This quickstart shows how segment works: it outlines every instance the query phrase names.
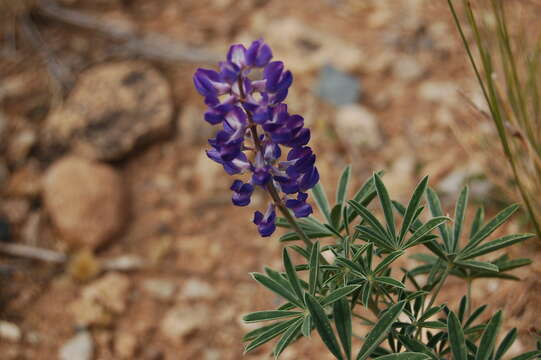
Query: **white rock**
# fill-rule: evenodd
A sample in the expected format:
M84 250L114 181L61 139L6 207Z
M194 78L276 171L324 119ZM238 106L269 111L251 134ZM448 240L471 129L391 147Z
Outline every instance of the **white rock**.
M137 255L127 254L128 255L123 255L113 258L105 260L102 265L104 269L108 270L117 271L131 271L141 269L144 265L143 259Z
M161 279L148 279L144 280L142 284L143 290L153 297L160 300L167 300L171 299L176 289L176 284L170 281Z
M188 279L184 286L180 295L184 298L191 299L210 299L216 297L216 291L212 288L210 284L197 279L192 278Z
M448 105L455 105L458 101L458 87L453 82L437 81L427 81L420 86L418 90L418 96L422 99L429 102L440 103L440 104L444 103Z
M191 307L184 305L177 305L170 309L165 315L160 325L160 330L163 335L172 341L176 342L198 329L202 328L209 319L209 310L206 306L198 305Z
M21 338L22 334L21 335L21 331L18 326L10 322L4 321L0 321L0 338L14 342L18 342Z
M398 79L406 81L413 81L418 79L423 76L426 70L418 60L410 56L400 57L394 62L393 67L393 73Z
M381 145L381 137L377 122L379 122L374 114L364 107L356 104L344 106L339 108L336 115L335 128L338 137L347 147L356 148L360 146L365 146L369 148L375 148Z
M94 345L93 340L89 332L85 331L81 331L76 335L65 343L59 350L59 356L60 360L88 360L92 359L94 350Z

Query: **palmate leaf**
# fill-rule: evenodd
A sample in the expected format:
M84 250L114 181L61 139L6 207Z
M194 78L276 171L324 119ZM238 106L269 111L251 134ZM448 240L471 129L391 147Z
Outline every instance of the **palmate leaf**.
M416 188L405 212L403 221L398 241L401 244L403 241L406 234L415 220L419 213L417 212L419 204L426 190L428 182L428 176L424 177Z
M280 322L276 324L266 327L264 331L259 332L257 337L249 344L245 348L244 352L245 354L255 349L273 339L281 334L287 330L287 329L298 321L298 319L291 319L291 320Z
M455 265L459 265L459 266L476 270L480 270L494 272L498 272L499 270L498 266L491 263L472 260L465 260L463 261L457 261L456 260Z
M283 351L298 335L300 333L301 327L303 323L303 319L301 318L291 325L283 335L277 343L273 351L275 359L277 359Z
M377 194L374 183L374 178L370 177L361 187L355 194L351 200L358 202L364 206L368 206L369 203L375 198ZM358 213L354 212L352 208L348 208L347 222L350 223L358 216ZM384 173L381 171L377 173L381 176Z
M341 222L342 210L343 205L341 202L340 204L336 204L332 209L330 214L331 220L330 227L335 228L334 232L339 233L340 226Z
M343 204L345 200L347 194L348 186L350 181L351 173L351 166L349 165L344 168L344 169L340 177L336 194L336 204Z
M349 302L346 298L342 298L333 304L333 310L335 325L338 335L346 356L346 359L351 359L352 335L352 317L351 308Z
M372 282L368 282L362 287L362 291L360 295L361 297L361 303L366 307L368 307L369 306L370 298L372 292L373 284Z
M472 223L470 233L470 238L473 238L478 231L482 225L484 220L484 208L481 207L477 209L477 210Z
M356 358L358 360L364 360L368 358L371 354L374 349L384 340L393 323L400 314L404 308L406 301L402 301L392 306L384 313L370 332L367 336Z
M515 234L504 236L476 247L465 250L459 255L459 258L465 260L480 256L512 245L521 241L526 240L536 235L527 233L525 234Z
M343 357L335 335L333 331L329 320L323 308L319 303L315 297L308 293L305 293L305 301L308 309L313 320L315 326L322 340L329 350L337 359L341 360L345 359Z
M428 187L427 190L427 198L432 216L439 217L444 215L442 210L440 201L438 196L436 192L432 188ZM451 241L449 231L447 224L440 224L439 227L440 233L444 243L444 244L448 254L451 250Z
M296 272L295 268L292 263L286 248L283 248L283 262L289 282L295 293L298 299L303 299L303 292L301 288L300 282Z
M382 249L386 250L390 252L395 251L395 247L393 243L385 235L381 235L377 232L371 227L359 225L354 228L358 233L358 238L374 243L378 247Z
M516 339L517 337L517 330L518 329L514 328L509 331L501 342L496 351L494 359L497 360L501 359L510 348Z
M377 357L376 359L385 360L427 360L431 359L431 357L423 353L411 352L404 352L402 353L390 354L382 356Z
M397 259L404 254L404 251L399 250L391 253L382 260L376 267L373 272L376 275L378 275L387 269L389 265L395 261Z
M401 289L405 289L405 286L399 281L394 279L394 278L384 276L382 277L378 277L374 278L374 281L380 284L387 285L393 287L399 288Z
M326 306L331 304L347 296L352 293L360 287L362 285L348 285L350 286L345 286L337 289L332 292L321 300L321 304L322 306Z
M519 205L515 204L509 206L503 210L499 213L485 225L479 229L463 250L464 251L468 251L473 248L477 246L480 242L486 238L491 234L519 209Z
M493 352L496 342L497 337L502 323L502 312L498 311L490 320L487 325L485 329L481 338L478 350L476 355L475 360L488 360Z
M304 308L304 305L300 299L299 299L292 293L278 282L260 273L252 273L251 276L258 282L273 292L281 296L287 300L294 304L300 308Z
M377 174L374 174L374 181L379 200L383 210L386 221L387 231L391 239L395 242L396 238L395 222L393 212L392 210L393 208L388 192L381 179Z
M273 320L290 317L303 315L303 313L298 311L274 310L268 311L261 311L255 312L248 314L243 317L243 321L248 323L266 321Z
M348 203L353 209L357 213L364 219L379 236L392 242L395 241L391 238L390 238L384 227L374 215L365 207L360 203L354 200L349 200Z
M409 337L399 334L398 337L400 341L406 348L409 351L426 354L430 359L435 360L439 360L439 359L433 352L429 347L417 340L411 337Z
M313 232L305 231L305 234L308 238L313 239L323 238L333 236L333 233L327 230L324 232ZM301 240L300 236L295 232L290 232L281 236L279 239L280 242L285 242Z
M310 294L315 295L316 290L318 286L319 268L320 242L316 242L312 248L309 261L310 270L309 271L309 290Z
M403 248L405 249L416 245L420 243L424 236L431 232L432 230L450 220L450 218L443 216L439 216L433 218L429 220L415 231L411 237L407 240L406 244ZM427 241L430 241L434 239L424 239Z
M469 317L464 324L464 328L468 329L470 325L472 325L475 320L478 319L481 314L486 310L487 306L488 305L482 305L473 311Z
M462 190L457 201L455 209L453 234L452 241L452 246L451 248L452 252L456 252L460 239L462 231L466 210L468 199L469 190L466 185Z
M311 317L310 315L306 315L303 320L302 328L301 329L303 336L308 337L310 337L312 329L312 322Z
M323 186L320 182L314 186L311 190L317 205L321 212L325 218L328 224L331 224L330 205L326 194Z
M454 360L468 360L466 344L464 332L459 320L455 314L452 310L449 314L447 322L449 342L452 354Z

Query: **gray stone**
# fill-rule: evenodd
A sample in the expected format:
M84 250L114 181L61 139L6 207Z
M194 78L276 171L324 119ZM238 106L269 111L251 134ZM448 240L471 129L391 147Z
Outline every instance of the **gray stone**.
M357 103L361 95L361 85L358 79L337 69L330 65L326 65L320 70L317 88L317 94L326 101L334 105L338 106Z
M88 331L81 331L69 340L60 348L59 353L59 360L88 360L92 359L94 350L94 345L93 340L91 336Z

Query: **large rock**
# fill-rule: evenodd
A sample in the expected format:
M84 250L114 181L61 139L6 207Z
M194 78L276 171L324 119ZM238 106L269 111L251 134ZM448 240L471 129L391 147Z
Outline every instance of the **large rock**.
M83 246L93 248L100 246L120 230L123 222L126 204L121 178L110 166L72 156L68 156L53 164L44 177L43 186L45 205L53 222L66 240L76 247Z
M84 72L80 77L76 86L64 105L53 111L47 120L45 135L49 144L64 147L70 147L76 152L90 158L105 160L114 160L122 158L130 152L138 145L146 143L169 132L171 128L173 107L169 87L165 79L155 70L146 64L137 62L122 62L96 66Z

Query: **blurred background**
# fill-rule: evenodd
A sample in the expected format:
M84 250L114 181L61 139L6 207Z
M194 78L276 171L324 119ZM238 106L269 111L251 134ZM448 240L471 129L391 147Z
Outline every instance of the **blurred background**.
M445 1L423 0L152 0L0 0L0 354L2 359L184 359L225 360L242 358L241 335L254 327L242 323L241 314L266 308L280 301L250 280L248 273L267 266L280 267L280 246L276 237L261 239L251 221L253 209L263 207L267 200L260 193L249 208L233 208L230 201L230 177L205 156L206 140L216 131L202 119L205 104L193 88L192 75L197 67L214 67L233 42L248 44L261 36L272 46L275 59L282 60L295 76L288 100L290 111L302 115L312 130L312 141L323 182L330 192L345 164L352 163L354 185L359 185L376 170L385 170L384 180L394 199L406 200L416 183L427 173L449 208L463 185L469 183L474 204L484 204L490 216L518 198L510 186L504 158L498 146L487 152L476 146L497 141L495 126L477 115L486 106ZM514 351L521 351L531 344L531 336L541 325L534 306L541 294L539 255L533 241L513 251L534 257L534 264L518 273L526 282L479 281L473 292L478 305L490 298L491 306L506 308L506 327L517 326L522 336ZM303 340L284 351L282 359L330 359L316 336L312 341ZM458 280L442 297L454 304L465 292ZM506 231L524 232L529 229L524 216L515 216ZM524 1L530 15L539 18L541 7L533 1ZM244 358L270 359L268 346Z

